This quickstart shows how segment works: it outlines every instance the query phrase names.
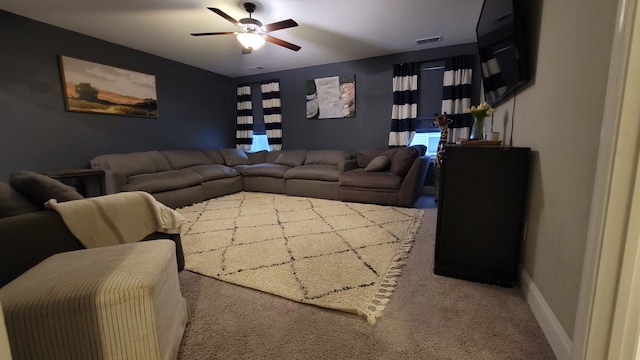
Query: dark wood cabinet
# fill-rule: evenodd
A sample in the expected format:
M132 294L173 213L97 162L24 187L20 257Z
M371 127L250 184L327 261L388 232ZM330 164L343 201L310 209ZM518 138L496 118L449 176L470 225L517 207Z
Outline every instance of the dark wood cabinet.
M434 273L441 275L502 286L511 287L517 279L518 257L523 236L525 203L527 194L530 152L530 148L493 146L450 145L445 147L440 176Z

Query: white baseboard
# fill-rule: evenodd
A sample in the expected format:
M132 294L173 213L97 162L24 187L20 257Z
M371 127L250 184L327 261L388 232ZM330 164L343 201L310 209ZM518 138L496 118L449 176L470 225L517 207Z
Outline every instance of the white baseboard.
M572 352L572 342L566 333L562 326L538 289L526 271L522 268L521 273L521 289L527 301L545 336L549 342L558 360L570 360Z

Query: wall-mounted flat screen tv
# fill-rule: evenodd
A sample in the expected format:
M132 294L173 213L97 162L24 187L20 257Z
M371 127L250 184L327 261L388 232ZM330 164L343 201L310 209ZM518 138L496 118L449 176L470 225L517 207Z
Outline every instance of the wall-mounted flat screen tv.
M485 97L487 102L495 106L509 98L529 80L529 75L525 42L524 26L517 0L485 0L481 11L476 29L477 40Z

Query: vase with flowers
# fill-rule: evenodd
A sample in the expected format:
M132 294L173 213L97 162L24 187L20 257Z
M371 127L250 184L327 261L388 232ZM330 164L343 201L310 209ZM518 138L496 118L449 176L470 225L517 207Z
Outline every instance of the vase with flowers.
M483 102L477 106L473 106L470 108L464 110L464 112L472 115L474 119L470 138L473 140L484 140L484 121L486 117L492 114L495 110L487 102Z

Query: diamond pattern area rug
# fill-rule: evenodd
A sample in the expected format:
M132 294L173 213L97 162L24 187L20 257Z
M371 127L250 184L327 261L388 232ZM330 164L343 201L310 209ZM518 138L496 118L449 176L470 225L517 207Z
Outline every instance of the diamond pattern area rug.
M181 231L187 270L224 281L263 291L296 301L366 316L369 323L374 324L384 308L396 285L396 278L401 275L403 260L409 253L424 210L417 209L353 203L275 194L241 192L213 199L176 210L188 220Z

